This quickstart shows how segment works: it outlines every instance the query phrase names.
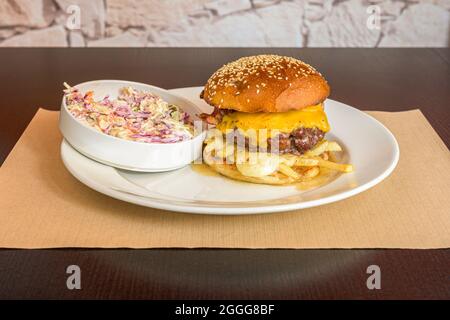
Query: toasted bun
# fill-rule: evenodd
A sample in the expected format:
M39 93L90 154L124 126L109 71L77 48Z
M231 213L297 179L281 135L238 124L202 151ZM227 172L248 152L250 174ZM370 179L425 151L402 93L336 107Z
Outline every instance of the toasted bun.
M260 55L256 56L245 57L225 65L218 70L208 79L201 97L210 105L223 109L231 109L244 112L284 112L290 110L297 110L323 102L328 96L330 92L329 85L319 72L309 65L299 60L293 58L274 55Z
M312 179L317 176L320 170L318 167L313 167L309 168L303 172L299 171L298 173L301 175L301 179L295 179L278 172L276 172L268 176L260 177L256 177L246 176L240 173L237 169L235 165L231 164L225 164L207 163L211 168L222 175L235 180L242 181L259 184L278 185L287 185L300 182L308 181Z
M215 171L222 175L235 180L248 182L253 183L261 184L278 185L284 185L294 183L295 179L285 176L281 174L277 173L271 176L261 177L261 178L242 175L237 169L235 165L227 164L220 164L210 163L209 166Z

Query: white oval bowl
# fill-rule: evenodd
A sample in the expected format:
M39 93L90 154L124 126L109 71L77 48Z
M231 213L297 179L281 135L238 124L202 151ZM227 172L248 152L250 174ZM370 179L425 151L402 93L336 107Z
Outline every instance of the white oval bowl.
M190 163L201 155L203 142L206 133L202 130L195 135L192 139L174 143L149 143L126 140L105 134L77 120L69 111L63 96L59 122L60 129L65 139L79 152L97 161L110 166L133 171L146 172L159 172L168 171L180 168ZM108 94L112 100L117 98L120 88L130 86L138 90L150 92L160 96L164 100L171 104L177 105L191 116L193 120L198 120L197 114L202 112L196 105L184 98L180 97L161 88L141 83L117 80L99 80L81 83L75 86L81 92L94 91L94 99L99 100Z

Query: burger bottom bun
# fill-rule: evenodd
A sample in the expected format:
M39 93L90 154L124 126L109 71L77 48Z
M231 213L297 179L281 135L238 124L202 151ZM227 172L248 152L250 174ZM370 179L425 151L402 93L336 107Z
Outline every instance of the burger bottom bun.
M222 175L232 179L242 181L259 184L276 185L285 185L313 180L315 176L318 176L320 171L319 167L310 167L307 169L300 170L296 170L297 173L301 175L301 179L295 179L278 172L276 172L270 175L262 177L255 177L245 176L238 171L236 165L232 164L219 164L211 162L206 163L215 171Z

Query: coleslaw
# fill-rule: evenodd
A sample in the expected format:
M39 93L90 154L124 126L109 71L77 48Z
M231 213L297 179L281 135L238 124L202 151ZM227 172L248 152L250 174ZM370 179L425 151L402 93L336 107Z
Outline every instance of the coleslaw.
M89 91L83 94L79 90L64 83L65 88L64 95L67 107L70 113L80 121L106 134L123 139L148 143L175 143L193 138L194 127L189 115L178 106L170 104L151 92L140 91L130 87L120 89L119 96L113 100L108 96L99 101L94 100L94 91Z

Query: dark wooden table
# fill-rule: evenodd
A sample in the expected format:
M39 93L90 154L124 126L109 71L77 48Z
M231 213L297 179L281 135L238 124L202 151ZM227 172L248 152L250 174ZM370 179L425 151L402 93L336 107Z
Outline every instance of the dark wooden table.
M174 298L198 299L211 298L262 299L343 298L450 298L450 250L249 250L189 249L115 250L87 249L21 250L1 249L0 254L0 298L137 298L141 299ZM445 143L450 147L450 69L449 49L237 49L0 49L0 164L4 160L39 107L58 110L61 97L62 83L66 81L72 84L95 79L124 79L148 83L167 88L203 85L209 75L224 63L244 55L270 52L301 58L315 66L327 77L332 87L332 98L365 110L380 110L395 111L420 108ZM72 264L80 265L82 272L82 290L69 291L66 287L66 267ZM368 290L366 286L366 268L373 263L381 267L381 290Z

